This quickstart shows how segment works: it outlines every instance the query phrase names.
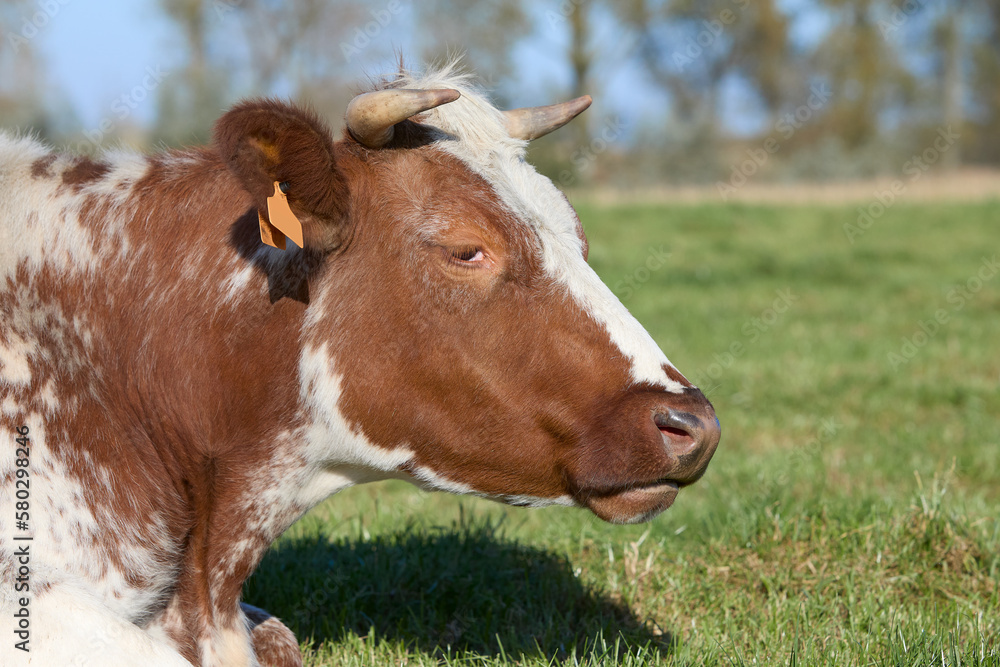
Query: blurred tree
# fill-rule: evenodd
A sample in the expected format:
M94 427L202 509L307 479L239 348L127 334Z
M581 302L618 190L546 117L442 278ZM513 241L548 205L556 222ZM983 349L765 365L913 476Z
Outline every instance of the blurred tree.
M940 22L937 31L937 44L941 52L943 63L941 79L941 90L944 108L942 116L943 124L961 131L964 121L962 98L962 46L960 32L962 14L958 12L948 12ZM944 154L944 166L952 170L960 164L961 160L960 152L962 144L958 143Z
M598 46L594 28L616 21L612 10L615 3L609 0L568 0L545 12L545 27L565 33L565 47L557 45L555 53L561 64L565 65L570 77L565 90L555 91L551 98L537 103L551 104L589 94L597 101L592 110L573 121L566 129L532 143L530 149L531 160L541 172L549 175L563 186L579 186L581 181L594 179L597 153L609 150L607 137L601 137L595 147L591 137L591 129L597 125L602 107L602 84L609 73L608 63L613 68L619 64L614 62L613 45ZM605 58L602 62L594 56L600 48ZM612 135L620 137L620 129Z
M972 42L969 48L970 71L967 84L962 91L963 99L968 99L967 138L963 143L970 160L982 163L1000 164L1000 3L995 0L973 0L968 9L970 19L964 27L962 42L968 36Z
M182 64L158 86L158 116L153 132L154 139L169 145L182 145L208 142L212 125L228 101L228 84L223 72L210 58L209 45L213 19L217 16L216 3L209 0L159 0L162 11L176 26L181 37Z
M28 0L8 0L0 5L0 71L0 127L29 128L44 139L52 140L55 134L54 119L47 111L43 95L45 76L43 64L36 53L34 40L39 30L31 18L38 9Z
M577 184L582 178L611 178L600 166L614 164L614 175L622 181L661 181L664 172L703 180L727 174L809 98L811 86L824 83L833 97L790 137L782 137L780 153L762 174L852 176L880 169L897 171L902 161L923 148L942 124L960 128L962 145L944 154L943 165L956 166L962 161L1000 163L1000 0L692 0L569 0L531 5L523 0L386 0L374 3L351 0L156 0L163 15L177 29L176 53L162 62L169 74L156 91L158 113L153 133L156 140L171 144L207 141L213 121L239 95L279 94L312 104L336 126L364 68L377 74L394 47L406 49L407 58L440 61L464 51L466 65L480 77L501 106L531 103L540 96L523 94L525 80L546 89L539 103L587 93L595 94L596 108L564 131L531 144L532 159L564 184ZM50 138L58 138L67 113L56 86L45 85L46 69L30 21L38 9L37 0L0 1L0 124L30 126ZM600 113L623 108L621 100L611 105L600 93L625 68L634 77L637 68L670 101L666 112L650 114L638 130L615 124L611 141L601 140L598 160L591 138L611 126ZM558 65L557 74L525 76L522 45ZM114 134L141 129L131 125Z
M891 14L893 7L885 0L818 0L829 12L833 25L814 53L810 66L815 75L830 84L833 95L829 110L824 116L822 130L840 139L849 151L872 143L878 138L884 118L896 123L905 113L905 106L914 99L917 80L901 59L891 40L886 39L885 26L880 20L880 16ZM908 22L903 21L903 30Z
M387 57L392 43L389 37L402 12L400 1L379 7L353 0L301 0L291 3L274 0L244 0L238 4L236 12L242 33L242 41L253 77L247 84L252 94L275 94L294 97L310 105L336 126L342 117L350 98L357 93L356 75L359 67Z
M572 4L569 15L570 37L570 44L568 57L572 73L570 98L576 98L589 93L598 94L594 87L596 83L592 74L594 59L591 38L591 23L594 3L589 0L579 0ZM589 141L588 115L584 115L571 125L576 146L586 146Z
M789 43L789 22L787 17L779 11L774 0L763 0L753 3L745 26L735 49L734 65L741 75L752 82L763 108L773 124L778 111L793 97L790 91L792 80L800 84L800 76L789 76L788 62L794 59Z
M967 154L972 160L997 162L1000 157L1000 142L995 139L1000 128L1000 5L993 0L941 0L933 5L904 6L906 12L897 7L889 20L883 22L883 32L902 33L897 40L901 54L908 57L910 68L918 79L920 96L908 104L911 124L921 130L921 142L926 144L942 126L951 128L961 135L960 141L941 156L942 168L955 169Z
M623 19L638 35L637 54L650 76L671 98L675 115L682 126L707 128L709 134L719 130L719 108L721 89L727 79L738 78L752 90L761 109L767 117L774 118L788 99L791 80L796 78L787 66L791 55L788 33L788 18L776 7L776 0L701 0L626 0Z
M365 10L365 3L348 0L301 0L292 4L273 0L160 0L165 15L177 26L182 37L183 67L161 87L159 120L155 129L156 138L169 144L207 141L213 123L223 108L240 95L280 95L308 103L336 126L353 94L353 71L361 62L385 54L373 45L382 42L388 47L390 41L378 39L398 17L400 10L393 11L400 3L390 3L384 8ZM230 72L244 72L242 80L231 76Z
M809 93L804 70L787 66L795 57L789 35L789 16L780 10L778 0L622 0L621 19L636 37L634 56L655 86L664 92L669 100L669 109L659 126L646 128L646 136L659 141L645 141L641 147L660 153L641 161L655 172L669 172L674 179L699 180L721 176L744 149L732 136L734 128L726 126L723 105L731 102L734 92L746 107L739 131L770 132L789 104L800 104Z
M464 55L464 63L484 83L485 87L496 95L500 104L507 105L510 96L502 84L513 79L514 65L512 57L515 47L532 32L532 26L523 0L426 0L413 4L416 20L414 29L425 62L441 62L458 55Z
M583 95L587 92L593 61L593 54L590 42L591 26L591 18L590 14L593 3L588 0L580 0L572 4L569 13L570 36L569 61L573 75L571 87L571 97L575 98Z

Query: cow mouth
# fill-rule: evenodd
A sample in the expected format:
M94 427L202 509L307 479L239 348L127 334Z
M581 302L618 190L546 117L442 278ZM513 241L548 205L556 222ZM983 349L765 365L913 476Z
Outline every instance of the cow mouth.
M611 523L626 524L640 523L651 519L672 505L677 496L680 486L677 482L663 480L647 485L631 487L611 492L591 495L585 500L586 506L598 517Z

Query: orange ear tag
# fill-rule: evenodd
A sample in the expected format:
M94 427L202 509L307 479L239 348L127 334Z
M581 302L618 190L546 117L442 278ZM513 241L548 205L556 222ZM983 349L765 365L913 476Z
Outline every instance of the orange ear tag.
M278 248L284 249L286 235L301 248L304 244L302 224L291 210L287 201L286 195L281 190L277 180L274 184L274 194L267 199L269 226L261 217L261 237L263 242ZM273 228L265 231L265 227Z

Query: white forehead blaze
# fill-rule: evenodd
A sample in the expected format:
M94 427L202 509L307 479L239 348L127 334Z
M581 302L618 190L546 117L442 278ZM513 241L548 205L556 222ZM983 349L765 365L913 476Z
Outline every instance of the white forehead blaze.
M502 113L490 104L480 92L470 85L466 77L447 69L418 78L404 78L400 83L402 87L424 89L451 88L459 90L462 95L458 100L430 111L422 121L450 136L435 145L459 159L490 184L509 210L535 231L541 247L545 271L556 281L565 286L580 307L606 330L611 340L632 363L631 376L635 383L648 383L675 393L682 393L686 387L668 377L662 366L673 366L648 333L582 258L582 242L576 232L576 215L562 194L549 179L539 174L524 159L526 142L508 137Z

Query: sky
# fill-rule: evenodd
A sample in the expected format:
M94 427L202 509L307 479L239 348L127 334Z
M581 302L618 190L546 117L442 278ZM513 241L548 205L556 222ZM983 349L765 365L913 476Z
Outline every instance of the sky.
M50 0L45 4L59 8L30 42L46 63L49 89L65 99L75 112L81 130L98 127L103 118L114 118L113 100L129 94L152 72L167 72L179 65L181 39L153 0L103 0L99 5L81 0ZM592 113L608 119L619 119L627 126L656 122L665 116L670 100L646 79L640 68L626 57L630 46L615 28L611 16L595 25L595 51L600 52L599 73L603 86ZM513 54L520 84L513 98L521 105L553 103L554 91L567 90L570 74L562 56L569 38L567 27L558 14L559 2L531 3L536 28L534 36L519 43ZM757 131L757 122L746 114L746 103L737 87L730 91L724 121L737 133ZM410 25L405 18L377 37L389 47L399 47L413 59L411 41L404 32ZM792 33L802 41L813 39L825 29L821 20L810 19L808 13ZM154 94L134 105L131 120L147 126L155 114ZM380 63L364 62L364 53L357 64L359 73L378 71ZM811 0L782 0L789 9L810 4Z
M113 115L111 105L115 99L130 93L148 75L148 70L168 72L179 64L180 38L173 26L162 15L154 0L103 0L96 11L94 4L82 0L59 0L59 9L39 30L30 43L44 61L48 87L66 100L76 113L81 128L96 127L103 118ZM539 63L551 63L553 59L543 43L537 48L522 49L517 55L521 68L534 74L534 84L561 76L557 67L539 67ZM141 124L149 124L155 113L155 103L136 105L132 118ZM388 34L380 36L389 45L407 50L406 36ZM378 67L379 63L358 62L359 75Z
M168 70L174 63L164 56L174 36L168 23L161 18L154 3L146 1L102 0L99 11L90 3L80 0L64 0L64 4L48 23L40 29L37 38L49 77L48 84L66 97L77 113L80 125L85 128L96 127L102 118L112 115L111 106L113 100L141 84L148 68L162 67ZM133 117L141 123L148 123L155 113L154 104L141 104L136 107Z

